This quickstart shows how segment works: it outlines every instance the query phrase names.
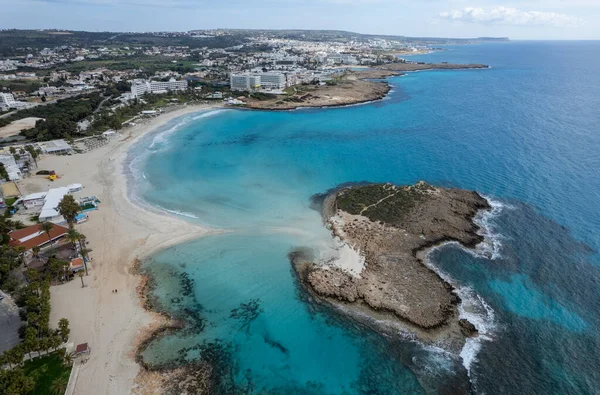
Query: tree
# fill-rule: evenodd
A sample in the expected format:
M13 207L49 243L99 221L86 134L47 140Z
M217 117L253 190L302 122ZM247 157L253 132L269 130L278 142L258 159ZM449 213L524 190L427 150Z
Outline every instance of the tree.
M37 332L36 329L32 326L28 326L26 330L26 336L25 340L23 344L25 350L29 355L30 358L32 358L31 352L38 350Z
M68 366L70 366L72 364L73 360L73 356L69 353L65 353L63 359L64 364Z
M63 342L67 342L70 333L69 322L66 318L61 318L58 323L59 329L59 333L61 337Z
M39 255L41 248L37 245L32 248L32 252L34 257L39 258Z
M58 205L58 210L61 215L65 218L68 223L70 228L74 227L75 218L81 209L78 203L77 203L72 195L65 195Z
M43 222L40 226L42 231L44 231L47 235L49 239L50 243L52 243L51 238L50 232L51 232L55 225L53 223L46 221L47 222Z
M27 377L21 368L17 368L10 370L0 370L0 393L14 395L24 395L30 393L34 389L35 381L32 377Z
M7 181L10 181L10 178L3 163L0 163L0 178L1 178Z
M55 335L51 337L51 348L55 350L63 343L62 338L59 336L61 335Z
M77 243L81 240L82 235L73 227L69 227L67 234L67 238L72 244L73 242L73 247L76 248L77 247Z
M64 273L64 262L59 260L55 258L50 258L49 263L49 268L51 273L56 281L60 281L62 277L61 276L62 273Z
M80 252L83 258L85 272L87 276L88 275L88 271L87 262L89 258L89 250L85 248L81 248Z
M24 354L22 345L17 345L19 346L14 347L11 349L4 352L3 356L11 368L14 366L19 365L22 363Z
M62 376L53 380L52 384L51 385L51 393L54 395L63 395L67 389L68 381L64 376Z
M27 152L29 152L35 163L35 164L37 168L37 159L39 156L39 152L31 145L27 145L25 148Z

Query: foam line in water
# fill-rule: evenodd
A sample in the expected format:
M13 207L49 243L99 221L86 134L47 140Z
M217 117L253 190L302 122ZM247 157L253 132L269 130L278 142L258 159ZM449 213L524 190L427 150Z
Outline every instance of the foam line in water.
M477 355L481 348L483 342L493 340L496 327L495 313L491 307L486 303L484 299L471 288L467 286L461 286L447 273L438 268L432 261L430 257L431 252L443 246L439 246L431 249L424 260L425 265L437 273L443 279L454 286L454 293L460 297L461 301L458 307L460 319L465 319L475 326L479 336L468 338L460 353L463 364L473 383L471 372L472 363L476 361ZM460 245L454 241L450 243Z
M186 217L189 218L198 219L199 217L194 214L182 211L177 210L173 210L165 208L159 205L156 205L157 207L166 212L180 216Z
M480 227L478 234L484 237L484 241L477 245L475 249L466 249L464 250L476 256L494 260L501 258L501 253L503 236L497 232L493 221L505 209L513 209L513 207L509 205L493 199L488 196L482 196L487 200L492 209L480 211L474 219L474 222Z
M190 118L185 116L182 120L172 127L155 135L151 143L148 148L152 150L163 146L168 142L168 138L175 132L183 126L187 124L191 121L209 117L219 114L226 110L215 110L211 111L205 112Z

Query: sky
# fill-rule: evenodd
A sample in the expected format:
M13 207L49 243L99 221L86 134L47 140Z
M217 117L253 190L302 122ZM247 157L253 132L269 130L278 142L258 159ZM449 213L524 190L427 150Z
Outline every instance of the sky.
M342 0L0 0L0 29L14 28L25 29L60 29L98 31L180 31L221 28L294 29L336 29L371 34L438 37L508 37L512 39L600 39L600 0L524 0L520 1L502 0Z

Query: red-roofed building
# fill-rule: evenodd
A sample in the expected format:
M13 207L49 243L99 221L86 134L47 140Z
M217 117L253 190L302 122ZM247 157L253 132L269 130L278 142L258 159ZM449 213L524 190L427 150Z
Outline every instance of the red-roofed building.
M63 239L67 234L68 230L67 228L59 225L54 225L50 232L50 238L46 232L42 230L41 226L40 224L13 231L9 233L10 238L9 245L16 247L23 246L25 250L29 250L36 246L43 247L53 242Z
M70 265L70 270L74 272L76 272L84 269L84 262L82 258L75 258L71 260Z

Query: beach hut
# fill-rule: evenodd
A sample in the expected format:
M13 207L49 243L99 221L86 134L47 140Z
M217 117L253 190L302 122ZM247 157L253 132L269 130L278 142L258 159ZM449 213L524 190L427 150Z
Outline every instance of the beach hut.
M85 355L89 355L91 351L91 350L88 345L88 343L84 343L82 344L78 344L74 353L75 356Z

